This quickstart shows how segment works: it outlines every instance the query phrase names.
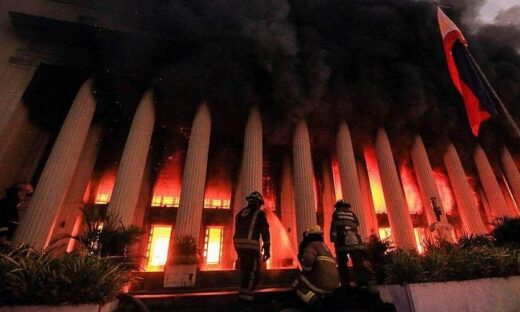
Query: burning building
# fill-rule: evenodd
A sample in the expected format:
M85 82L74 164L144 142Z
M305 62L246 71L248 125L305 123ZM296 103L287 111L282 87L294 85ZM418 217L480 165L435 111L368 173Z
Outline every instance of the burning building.
M82 224L79 208L90 204L117 214L124 225L135 224L146 229L140 244L147 271L161 271L172 256L171 240L187 235L195 238L202 255L202 270L231 270L236 256L232 246L234 214L245 204L245 196L256 189L263 193L272 235L273 257L267 268L294 267L294 250L304 230L317 223L329 230L333 203L340 197L351 203L360 220L362 237L377 236L390 239L396 246L421 250L423 241L431 236L430 226L439 221L449 225L451 238L489 232L494 218L520 215L519 140L509 136L496 119L483 127L480 139L471 137L460 103L446 72L432 5L426 2L330 1L245 1L242 7L206 1L189 4L179 1L58 1L26 0L23 4L5 0L1 5L1 56L0 183L2 189L19 180L33 181L36 186L14 240L45 247L58 235L78 233ZM497 29L487 27L475 34L477 49L492 80L502 83L498 89L507 104L518 103L520 79L518 47L498 42L507 52L498 53L489 43ZM471 8L454 6L459 19ZM520 110L510 107L517 120Z

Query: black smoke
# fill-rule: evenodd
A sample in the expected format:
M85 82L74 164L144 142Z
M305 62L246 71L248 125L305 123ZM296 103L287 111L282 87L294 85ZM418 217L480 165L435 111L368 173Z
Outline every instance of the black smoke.
M455 141L465 157L470 155L477 141L471 135L461 99L452 84L448 74L436 17L436 6L430 1L378 0L156 0L140 1L127 1L128 13L124 20L146 33L153 34L154 41L128 42L131 47L119 46L116 60L108 60L104 67L111 67L127 57L132 59L132 67L142 78L142 88L153 87L156 91L159 128L173 132L183 120L191 120L198 102L205 101L209 103L213 117L214 139L228 146L241 144L241 134L251 104L261 106L268 144L287 145L290 141L292 125L303 117L309 122L314 149L330 150L333 145L338 122L344 118L349 122L355 139L371 138L377 128L384 126L388 130L397 154L405 154L414 133L421 133L432 155L441 155L448 140ZM466 1L447 0L442 2L445 11L459 26L468 40L470 49L516 121L520 122L520 27L513 17L517 6L500 13L494 25L482 25L476 16L484 1ZM495 149L505 143L518 150L519 143L507 134L504 124L497 120L485 125L481 138L483 144Z

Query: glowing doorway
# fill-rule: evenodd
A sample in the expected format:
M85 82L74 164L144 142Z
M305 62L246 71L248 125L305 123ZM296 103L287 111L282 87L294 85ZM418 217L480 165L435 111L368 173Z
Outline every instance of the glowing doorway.
M164 266L167 260L169 245L170 238L172 226L152 225L147 251L147 263L144 271L153 272L158 272L164 270Z
M220 269L222 257L223 237L223 231L225 229L221 226L208 226L205 231L204 252L204 256L206 269Z

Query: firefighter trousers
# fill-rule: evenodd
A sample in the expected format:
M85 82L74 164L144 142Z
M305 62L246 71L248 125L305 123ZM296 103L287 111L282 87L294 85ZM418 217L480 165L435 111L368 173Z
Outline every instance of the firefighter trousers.
M256 287L259 280L260 266L260 253L255 250L237 250L238 255L239 259L239 266L241 273L241 281L239 291L239 299L250 302L254 300L254 291Z

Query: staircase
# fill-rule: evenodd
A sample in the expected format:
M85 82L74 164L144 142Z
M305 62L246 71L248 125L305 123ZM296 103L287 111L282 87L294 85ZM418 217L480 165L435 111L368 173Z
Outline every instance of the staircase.
M234 312L245 311L245 307L237 301L238 286L240 277L238 271L204 271L198 272L195 288L162 288L162 274L148 273L141 285L132 289L130 293L144 303L150 312L203 312L220 312L229 311ZM297 270L272 270L264 272L255 296L253 311L271 312L289 312L304 311L305 307L296 296L294 290L289 286L297 275ZM331 311L345 311L362 312L377 311L395 311L393 305L385 304L381 302L377 294L353 288L339 288L328 302ZM117 312L139 312L143 311L123 302Z

